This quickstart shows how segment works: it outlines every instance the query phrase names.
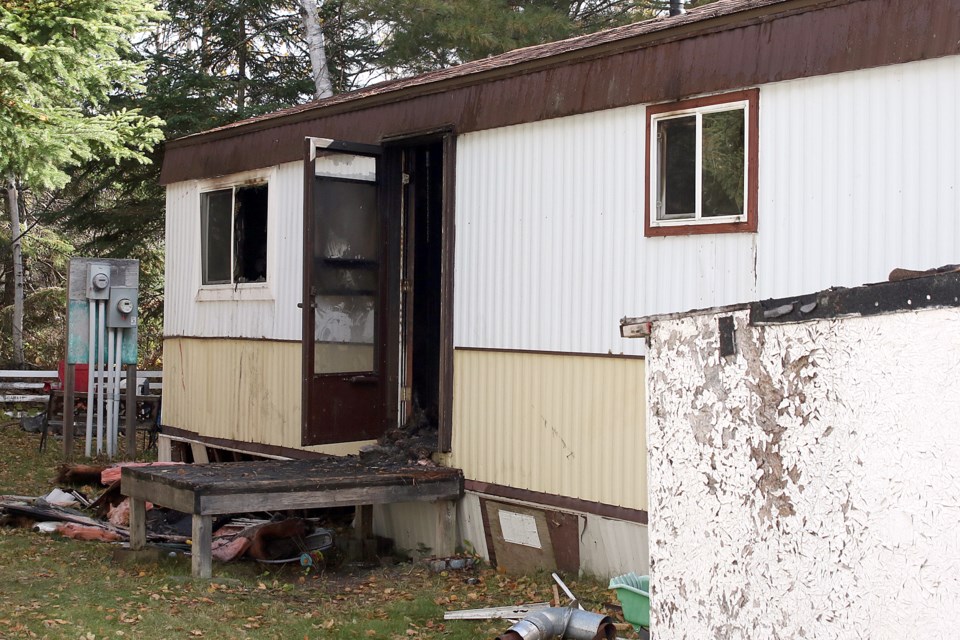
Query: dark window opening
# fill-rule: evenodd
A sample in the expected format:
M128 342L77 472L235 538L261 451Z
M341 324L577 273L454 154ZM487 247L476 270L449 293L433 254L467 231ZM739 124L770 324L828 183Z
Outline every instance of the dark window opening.
M265 184L248 187L238 187L235 192L235 214L234 223L235 253L234 274L235 282L265 282L267 274L267 203L268 189Z
M260 184L201 193L201 258L202 284L207 285L258 282L265 282L267 274L267 231L268 185Z
M232 189L225 189L201 194L202 284L221 284L230 283L231 265L231 231Z

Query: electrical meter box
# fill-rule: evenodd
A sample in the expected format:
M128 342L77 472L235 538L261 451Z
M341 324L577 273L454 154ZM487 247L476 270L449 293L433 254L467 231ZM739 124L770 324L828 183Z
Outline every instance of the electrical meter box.
M130 259L91 258L75 257L70 259L67 281L67 327L66 362L72 364L87 364L92 350L95 354L102 347L107 354L107 344L99 345L100 329L121 330L121 361L123 365L137 364L139 261Z
M86 292L86 298L94 300L108 300L110 291L111 269L109 264L89 263L87 265Z
M137 288L115 286L110 289L109 300L107 304L107 310L106 327L111 328L131 328L137 326Z

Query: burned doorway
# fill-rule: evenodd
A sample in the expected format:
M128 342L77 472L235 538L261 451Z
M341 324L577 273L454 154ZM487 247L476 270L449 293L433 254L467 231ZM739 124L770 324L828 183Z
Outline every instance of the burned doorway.
M447 135L421 141L403 143L400 154L402 170L401 226L400 323L399 327L400 357L399 423L415 430L430 430L439 434L438 450L449 451L449 428L452 375L452 324L453 170L453 136Z
M378 438L396 426L436 434L431 450L449 451L452 398L453 202L454 136L446 132L423 138L388 141L376 146L312 137L305 142L304 185L303 397L302 442L304 446Z

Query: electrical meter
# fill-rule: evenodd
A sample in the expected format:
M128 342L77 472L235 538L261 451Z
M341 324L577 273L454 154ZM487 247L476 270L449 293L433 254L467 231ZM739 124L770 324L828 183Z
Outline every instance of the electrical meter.
M86 298L96 300L108 300L109 294L111 270L109 265L94 263L88 264L87 275Z
M106 326L112 328L129 328L137 326L137 289L133 287L121 287L115 286L110 289L107 310Z

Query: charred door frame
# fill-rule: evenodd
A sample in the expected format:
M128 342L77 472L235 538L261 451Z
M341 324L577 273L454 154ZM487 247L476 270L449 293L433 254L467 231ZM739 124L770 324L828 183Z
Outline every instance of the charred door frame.
M313 288L313 278L314 196L315 190L311 183L316 179L315 166L306 160L315 158L317 149L348 154L376 157L377 167L378 215L380 225L380 243L381 261L379 281L381 299L378 304L377 333L374 345L375 374L380 378L383 423L372 428L378 435L388 427L394 414L389 414L391 406L395 406L396 386L390 381L396 379L390 368L390 353L396 351L390 341L390 319L392 315L391 250L391 220L388 193L388 173L385 169L383 148L378 146L312 137L304 139L304 171L303 238L302 248L303 261L302 318L301 391L301 446L336 443L341 441L311 434L311 421L314 406L312 391L315 351L314 342L315 320ZM318 146L317 142L323 140L324 146Z
M443 179L442 184L441 263L439 361L438 447L441 452L450 452L452 444L452 428L454 367L453 363L455 220L456 150L456 135L452 125L436 129L386 138L381 141L384 151L386 205L388 213L388 234L390 245L386 250L391 270L388 286L390 300L388 305L389 321L387 342L390 346L387 358L387 386L395 392L387 406L388 415L397 416L399 412L400 333L401 295L400 251L406 251L407 247L401 247L401 227L405 222L402 215L403 183L403 150L429 143L442 142Z

